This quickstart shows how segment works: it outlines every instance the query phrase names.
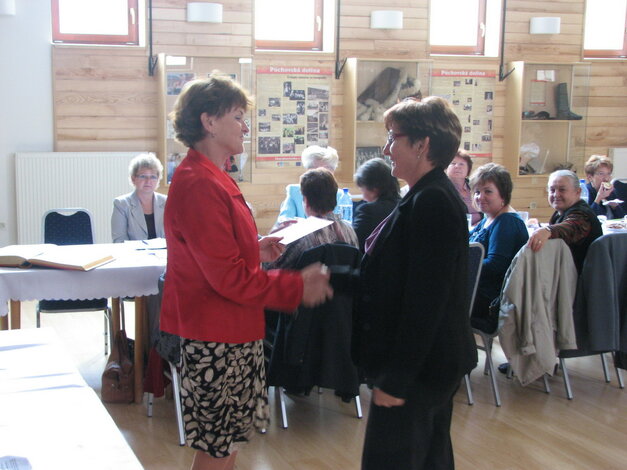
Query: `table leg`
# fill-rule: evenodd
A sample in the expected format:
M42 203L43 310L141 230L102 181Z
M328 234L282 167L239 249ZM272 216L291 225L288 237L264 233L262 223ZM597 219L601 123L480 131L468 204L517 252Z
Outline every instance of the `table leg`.
M10 300L10 329L21 329L21 305L20 301Z
M143 402L143 379L144 371L143 362L144 348L143 341L145 301L145 297L135 297L135 338L134 361L134 374L135 396L135 403L139 404Z
M118 331L120 331L120 304L123 300L120 298L111 298L112 310L112 328L111 337L113 338Z
M8 320L9 316L8 314L4 316L0 316L0 331L7 330L8 330Z

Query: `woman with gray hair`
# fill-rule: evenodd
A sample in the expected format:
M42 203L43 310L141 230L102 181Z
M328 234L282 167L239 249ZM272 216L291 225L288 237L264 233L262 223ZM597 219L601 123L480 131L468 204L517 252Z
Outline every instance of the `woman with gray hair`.
M301 155L301 162L303 167L307 170L318 168L325 168L333 173L337 168L339 161L338 153L333 147L323 147L316 145L305 148ZM298 217L302 218L306 218L302 195L299 184L291 184L286 187L286 197L281 204L277 224L286 220ZM337 203L342 195L342 190L338 188L337 195Z
M587 202L581 199L581 189L577 175L569 170L559 170L550 174L548 182L548 202L556 211L550 219L549 225L536 230L531 236L527 245L534 251L540 251L548 239L562 238L570 249L578 272L580 273L589 247L592 242L603 234L601 225L596 215Z
M145 240L155 238L161 238L165 237L163 217L167 196L155 192L163 174L163 166L153 153L142 153L132 159L129 165L129 179L131 184L135 189L130 193L115 198L113 203L114 207L111 220L112 239L115 244L127 240Z

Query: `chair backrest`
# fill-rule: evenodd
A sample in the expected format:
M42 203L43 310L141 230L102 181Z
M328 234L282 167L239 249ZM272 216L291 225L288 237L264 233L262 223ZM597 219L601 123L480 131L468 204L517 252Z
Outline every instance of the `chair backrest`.
M64 208L62 209L53 209L45 212L43 216L43 242L63 245L92 244L95 240L91 214L87 209L79 208Z
M627 201L627 178L623 178L619 179L614 179L612 182L614 189L614 191L618 198L624 200L622 201Z
M314 262L320 262L329 266L334 294L333 298L324 304L314 308L299 307L297 315L280 315L268 369L268 384L277 386L310 388L315 385L336 390L345 395L354 396L358 393L359 383L358 372L352 361L351 352L352 318L353 295L348 287L350 282L342 278L355 276L362 255L357 247L338 243L323 245L309 249L302 254L294 269L299 269Z
M474 301L482 269L482 264L484 257L484 248L482 244L477 242L471 242L469 245L468 268L468 291L469 311L469 315L471 315L473 309Z

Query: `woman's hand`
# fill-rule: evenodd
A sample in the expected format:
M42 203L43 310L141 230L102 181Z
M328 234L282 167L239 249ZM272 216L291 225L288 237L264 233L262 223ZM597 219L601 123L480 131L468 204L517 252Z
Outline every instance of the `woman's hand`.
M383 407L390 407L403 406L405 403L405 399L395 397L387 393L376 387L374 387L372 393L373 401L375 405Z
M595 202L600 205L601 204L603 200L608 199L613 190L613 186L611 184L601 183L601 184L598 190L597 195L594 202Z
M271 262L276 260L285 250L285 246L278 242L283 238L281 237L266 236L268 237L263 237L258 240L260 253L260 258L261 262Z
M545 227L543 227L534 231L530 237L528 241L527 246L531 248L534 252L538 252L546 243L551 237L551 232Z
M333 297L333 288L329 285L330 273L327 267L320 263L315 263L306 267L300 271L302 276L304 285L302 303L306 307L314 307Z

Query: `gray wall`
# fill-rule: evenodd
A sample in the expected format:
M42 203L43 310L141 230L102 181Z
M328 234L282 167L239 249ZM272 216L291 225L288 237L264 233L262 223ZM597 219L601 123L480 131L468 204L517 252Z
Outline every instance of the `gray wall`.
M25 151L53 151L53 115L51 65L51 25L49 0L16 0L16 16L0 16L0 246L17 243L15 198L14 153Z

